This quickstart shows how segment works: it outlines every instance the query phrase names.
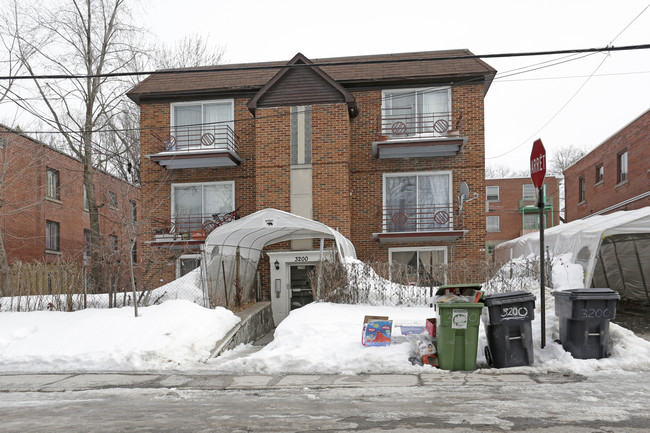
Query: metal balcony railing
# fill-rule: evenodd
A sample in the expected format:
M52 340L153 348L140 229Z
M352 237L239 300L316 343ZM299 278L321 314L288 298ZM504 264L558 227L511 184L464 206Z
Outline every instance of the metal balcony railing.
M163 219L154 220L152 227L155 238L159 240L171 239L176 240L200 240L205 238L211 231L220 226L228 223L238 218L236 210L232 212L223 214L206 214L178 216L167 220Z
M237 153L239 145L239 139L232 129L229 125L202 125L198 126L189 126L171 127L169 136L161 140L165 146L165 151L172 152L194 151L201 150L225 150Z
M382 215L382 225L384 233L397 232L423 232L440 231L463 230L463 225L462 218L454 217L453 206L447 205L445 206L411 207L413 208L401 207L397 207L393 208L389 207L384 208Z
M380 119L378 123L380 129L379 134L390 139L397 139L425 137L443 137L448 135L454 130L458 130L460 126L460 117L456 126L452 125L452 118L451 113L443 112L438 113L398 115L388 115L384 114Z
M519 209L521 210L529 208L537 208L537 197L527 197L519 200ZM553 197L549 196L544 196L545 208L551 208L553 205Z

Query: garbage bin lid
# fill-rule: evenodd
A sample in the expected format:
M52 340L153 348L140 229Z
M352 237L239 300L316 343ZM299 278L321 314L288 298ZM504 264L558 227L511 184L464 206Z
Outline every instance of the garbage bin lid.
M556 291L552 292L552 296L564 296L568 297L572 300L599 299L607 299L605 300L614 299L619 300L620 296L617 292L609 288L581 288L579 289L571 289L560 291Z
M440 295L444 294L446 289L456 289L454 288L463 289L473 289L479 291L481 290L482 286L481 284L449 284L447 285L443 285L439 286L437 292L436 290L436 295Z
M498 305L516 303L522 302L535 301L536 297L531 293L524 291L513 291L511 292L497 293L484 296L483 301L486 306Z

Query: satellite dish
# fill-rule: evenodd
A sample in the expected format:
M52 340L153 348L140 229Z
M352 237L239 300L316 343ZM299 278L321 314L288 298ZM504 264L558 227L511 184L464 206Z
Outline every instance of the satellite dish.
M461 182L459 187L459 191L461 198L462 196L463 201L467 200L469 197L469 190L468 186L466 182Z

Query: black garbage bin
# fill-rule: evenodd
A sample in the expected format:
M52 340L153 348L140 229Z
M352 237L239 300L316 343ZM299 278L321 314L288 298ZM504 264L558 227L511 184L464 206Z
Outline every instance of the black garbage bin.
M531 322L534 318L535 298L533 294L523 291L513 291L513 292L484 295L484 302L488 315L488 320L485 327L488 344L485 348L486 359L489 364L499 368L533 365L533 351Z
M555 299L555 313L559 320L560 341L564 349L572 354L576 359L604 358L608 356L609 333L609 321L614 318L620 295L609 288L585 288L562 291L556 291L552 293Z

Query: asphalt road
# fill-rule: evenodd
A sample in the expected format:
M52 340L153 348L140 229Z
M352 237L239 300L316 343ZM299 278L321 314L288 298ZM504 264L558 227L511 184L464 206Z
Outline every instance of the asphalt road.
M331 432L501 432L506 431L529 432L647 432L650 424L650 373L589 376L554 374L534 375L514 374L506 370L491 370L490 373L449 372L414 375L328 375L244 376L200 374L88 374L0 375L0 431L5 433L20 432L300 432L310 431Z

